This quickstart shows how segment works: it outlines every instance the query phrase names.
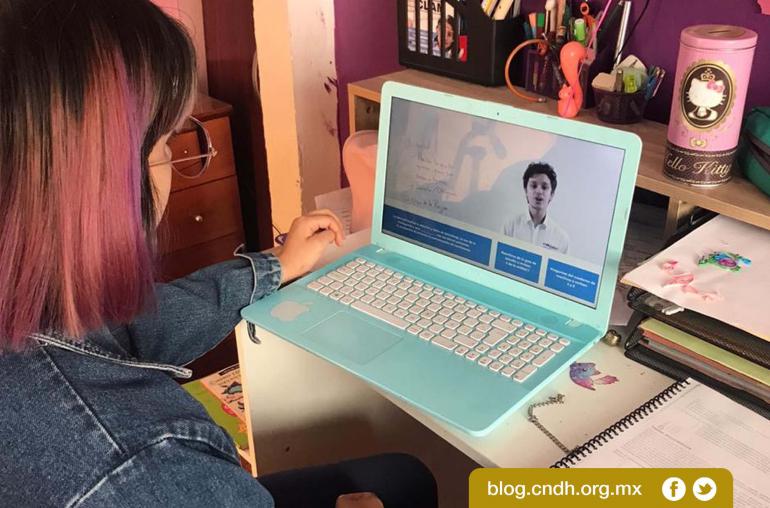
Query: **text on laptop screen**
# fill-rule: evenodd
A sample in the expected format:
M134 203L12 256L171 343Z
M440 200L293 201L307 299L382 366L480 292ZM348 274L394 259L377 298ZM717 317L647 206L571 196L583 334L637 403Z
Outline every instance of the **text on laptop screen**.
M385 233L583 304L595 308L607 250L624 154L622 149L401 99L392 98L382 229Z

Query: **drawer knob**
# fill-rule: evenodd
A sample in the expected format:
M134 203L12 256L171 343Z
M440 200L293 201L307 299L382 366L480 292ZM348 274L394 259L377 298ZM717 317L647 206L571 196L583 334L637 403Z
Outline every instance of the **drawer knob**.
M194 221L197 223L203 223L204 221L204 217L201 215L195 215L194 217Z

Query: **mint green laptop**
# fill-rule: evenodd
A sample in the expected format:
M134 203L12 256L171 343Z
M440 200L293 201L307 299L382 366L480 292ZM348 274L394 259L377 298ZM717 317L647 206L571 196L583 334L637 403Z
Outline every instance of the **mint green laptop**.
M641 151L641 139L627 132L390 82L383 86L371 244L245 308L241 314L248 321L356 375L374 385L471 434L483 435L524 403L606 333Z

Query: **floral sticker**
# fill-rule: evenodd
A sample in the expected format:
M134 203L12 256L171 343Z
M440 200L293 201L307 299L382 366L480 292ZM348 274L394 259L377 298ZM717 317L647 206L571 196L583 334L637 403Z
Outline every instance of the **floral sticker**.
M741 264L746 267L751 266L751 260L735 253L720 251L715 251L701 257L698 261L698 265L701 266L713 265L720 268L734 272L739 272L742 268Z

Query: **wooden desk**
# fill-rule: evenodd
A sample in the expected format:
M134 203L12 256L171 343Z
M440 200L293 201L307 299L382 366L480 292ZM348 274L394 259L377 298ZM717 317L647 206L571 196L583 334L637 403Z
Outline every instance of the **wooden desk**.
M770 199L744 178L737 176L730 182L720 187L709 189L698 188L675 182L663 175L663 162L666 139L666 125L655 122L646 121L626 126L615 126L601 122L592 110L585 110L578 115L578 120L622 129L638 134L644 145L637 181L638 187L670 197L666 225L666 237L674 232L681 218L688 214L695 207L701 207L770 230ZM413 70L406 70L348 84L351 133L363 129L378 129L380 94L383 83L389 80L474 98L511 105L520 108L555 115L556 103L551 100L545 103L531 103L514 96L505 87L491 88Z

